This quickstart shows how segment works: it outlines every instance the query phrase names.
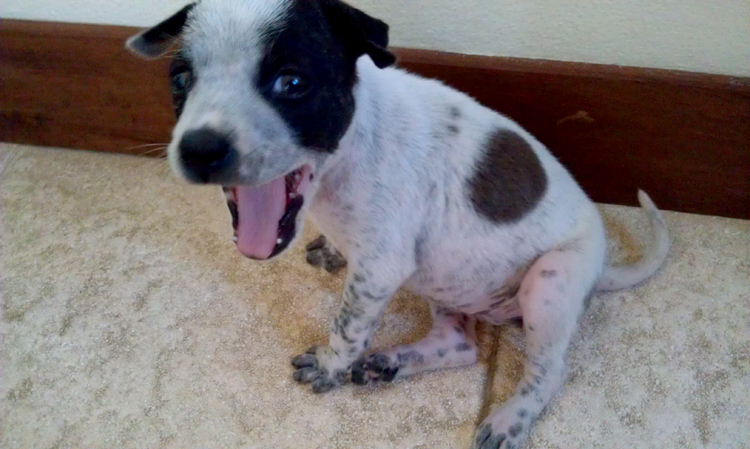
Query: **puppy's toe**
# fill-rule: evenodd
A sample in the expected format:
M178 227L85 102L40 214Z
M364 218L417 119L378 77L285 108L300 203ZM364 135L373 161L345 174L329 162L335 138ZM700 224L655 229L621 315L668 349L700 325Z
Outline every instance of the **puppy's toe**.
M390 382L394 380L399 370L399 365L391 360L388 356L380 353L374 353L366 356L360 359L353 365L351 374L352 382L362 385L370 384L380 381Z
M487 423L480 427L477 431L472 447L472 449L499 449L502 447L506 449L511 449L511 446L503 445L506 441L506 434L498 434L494 433L491 424Z
M312 367L317 367L317 360L316 353L318 346L312 346L305 351L305 353L296 356L292 358L291 363L295 368Z
M346 371L342 370L334 370L332 374L331 372L319 363L316 353L317 347L313 346L306 352L292 358L291 363L296 369L293 374L293 378L296 382L304 384L312 383L312 389L314 393L325 393L346 382Z
M292 359L291 364L296 368L312 367L317 368L317 359L315 354L306 354L308 353L296 356Z
M341 253L329 244L325 237L321 235L306 246L306 261L311 265L321 267L330 273L334 273L338 271L346 265L346 260Z
M319 235L318 237L306 245L305 249L309 252L315 250L322 248L326 246L327 240L324 235Z
M339 381L337 379L326 376L320 376L313 381L312 385L312 389L313 393L320 394L330 391L340 385L343 384L343 380Z

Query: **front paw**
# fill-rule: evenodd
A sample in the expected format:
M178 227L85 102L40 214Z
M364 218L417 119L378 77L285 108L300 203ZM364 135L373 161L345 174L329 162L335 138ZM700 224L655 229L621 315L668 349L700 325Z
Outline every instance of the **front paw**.
M291 362L296 369L293 375L294 380L302 384L312 383L312 391L315 393L325 393L345 383L346 379L346 370L334 370L330 371L320 363L317 355L318 347L312 347L304 353L293 358Z
M306 246L306 261L313 266L323 267L327 271L331 273L335 273L345 266L347 262L343 255L331 245L323 235L321 235Z
M503 433L497 433L493 432L492 424L487 423L481 426L477 431L472 447L472 449L494 449L515 447L506 445L509 441L507 439L507 435Z
M522 422L520 419L510 426L502 425L498 425L497 423L485 422L478 428L473 441L472 449L517 449L524 441L527 434L527 429L523 429L530 424Z
M352 382L361 385L365 385L382 381L390 382L394 380L398 372L400 366L397 362L393 362L389 357L381 353L375 353L364 356L360 359L352 366L351 375Z

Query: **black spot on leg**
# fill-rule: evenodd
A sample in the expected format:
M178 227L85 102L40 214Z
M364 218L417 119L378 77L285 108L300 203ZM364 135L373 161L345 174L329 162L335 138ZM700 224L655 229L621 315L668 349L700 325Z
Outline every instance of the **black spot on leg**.
M414 257L416 266L421 266L423 262L424 258L424 248L426 237L424 229L420 234L416 237L414 245Z
M462 342L457 345L455 349L458 352L463 352L468 351L472 349L472 346L469 344L465 342Z
M438 357L442 358L446 355L447 351L445 348L439 348L437 351L437 353Z
M524 418L528 415L528 411L525 409L520 409L518 412L518 417L520 418Z
M449 113L451 118L453 119L457 119L461 117L461 110L456 106L451 106L449 109Z
M464 331L464 329L460 326L454 326L454 329L456 333L462 334Z
M525 397L535 390L535 388L534 386L530 384L525 384L521 391L521 395Z
M542 278L551 278L556 276L557 275L557 271L555 270L541 270L541 272L540 274Z
M452 134L458 134L460 130L458 126L454 124L450 124L445 128Z
M367 291L362 291L361 294L361 296L365 297L365 298L373 300L378 299L378 298Z
M424 364L424 355L415 350L414 350L403 353L399 353L397 356L397 360L399 364Z
M511 437L514 438L520 434L522 432L523 428L523 424L519 422L510 427L510 428L508 432Z
M357 282L363 282L365 279L365 277L358 273L354 273L353 278L354 281Z

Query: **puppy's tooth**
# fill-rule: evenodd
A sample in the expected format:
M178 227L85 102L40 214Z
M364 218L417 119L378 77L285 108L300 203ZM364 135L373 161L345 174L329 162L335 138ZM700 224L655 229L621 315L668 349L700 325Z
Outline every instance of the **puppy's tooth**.
M233 236L232 240L236 243L238 241L238 237L237 236Z
M276 243L279 244L281 244L283 240L280 238L278 238Z

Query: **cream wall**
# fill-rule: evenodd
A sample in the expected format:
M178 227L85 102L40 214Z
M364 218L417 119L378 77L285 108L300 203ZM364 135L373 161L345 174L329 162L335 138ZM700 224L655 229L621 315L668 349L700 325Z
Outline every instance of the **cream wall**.
M750 76L750 0L349 0L353 4L391 24L391 44L398 46L446 50L464 53L562 60L676 69L746 76ZM157 22L188 2L180 0L0 0L0 17L11 18L146 26Z

